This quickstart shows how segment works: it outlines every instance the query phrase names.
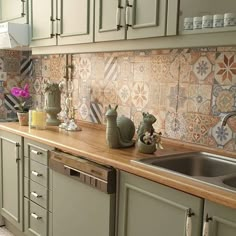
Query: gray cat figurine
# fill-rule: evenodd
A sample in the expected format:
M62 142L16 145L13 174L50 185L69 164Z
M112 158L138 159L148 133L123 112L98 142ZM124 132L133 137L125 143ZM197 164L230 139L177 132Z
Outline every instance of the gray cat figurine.
M117 117L117 111L118 106L114 107L116 108L111 108L110 104L105 115L107 119L106 132L106 139L107 143L110 148L124 148L129 147L134 145L134 140L132 140L135 133L135 127L133 122L128 118L124 116Z

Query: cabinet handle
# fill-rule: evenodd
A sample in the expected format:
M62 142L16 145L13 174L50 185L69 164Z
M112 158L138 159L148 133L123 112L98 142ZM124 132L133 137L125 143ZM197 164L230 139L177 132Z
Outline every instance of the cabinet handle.
M187 211L186 227L186 236L191 236L192 234L192 216L194 216L194 214L191 209L190 207Z
M42 152L34 150L31 150L31 153L38 155L42 155Z
M54 31L54 21L55 21L51 15L50 19L51 23L51 32L50 37L53 38L55 36Z
M56 36L60 36L61 34L61 19L60 18L56 18L57 27L57 31Z
M125 12L125 16L126 24L126 28L128 31L128 28L132 26L129 21L130 21L129 17L130 19L129 9L132 8L133 5L130 5L128 1L126 7Z
M212 217L209 217L207 213L206 217L203 227L203 232L202 236L208 236L209 234L209 221L212 221Z
M40 220L42 217L39 216L35 213L31 213L31 216L35 219Z
M41 195L40 195L35 192L31 192L31 195L35 197L36 198L41 198L43 196Z
M20 144L19 143L15 143L15 151L16 159L16 163L20 160L19 151Z
M36 171L31 171L32 175L39 177L43 175L41 174Z
M122 28L121 21L121 10L123 7L122 6L118 6L117 8L116 15L116 21L117 31L120 30L121 26Z
M25 0L21 0L22 4L22 9L21 16L24 17L26 15L25 10Z

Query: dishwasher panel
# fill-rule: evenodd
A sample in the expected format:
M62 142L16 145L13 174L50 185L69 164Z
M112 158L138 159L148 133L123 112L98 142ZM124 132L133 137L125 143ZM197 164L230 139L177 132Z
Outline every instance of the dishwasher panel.
M96 235L103 236L114 236L115 214L115 193L116 173L115 169L100 165L82 158L67 154L54 151L50 153L50 158L49 163L52 170L53 178L53 184L52 188L53 194L53 236L64 236L66 235L75 236L81 235L86 236L92 236Z

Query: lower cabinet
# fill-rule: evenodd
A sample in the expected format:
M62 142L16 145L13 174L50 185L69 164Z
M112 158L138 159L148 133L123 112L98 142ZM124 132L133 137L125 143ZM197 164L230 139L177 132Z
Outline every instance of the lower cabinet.
M202 235L206 236L235 236L236 234L236 209L232 209L212 202L205 200L204 217L204 221L205 227L202 228L206 229L209 228L209 232L208 234L206 233ZM208 224L208 226L205 225Z
M197 197L190 195L142 178L121 171L120 176L119 207L118 218L118 236L172 236L170 235L179 236L187 235L196 236L201 236L203 200ZM188 221L192 221L192 233L186 234L187 227L186 226Z
M19 230L23 230L23 156L22 137L5 131L0 131L0 197L1 215Z

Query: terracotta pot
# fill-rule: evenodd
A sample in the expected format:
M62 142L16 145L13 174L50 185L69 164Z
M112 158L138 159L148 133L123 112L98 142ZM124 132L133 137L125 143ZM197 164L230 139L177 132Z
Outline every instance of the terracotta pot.
M28 126L29 117L28 112L17 112L17 116L19 121L19 124L22 126Z

